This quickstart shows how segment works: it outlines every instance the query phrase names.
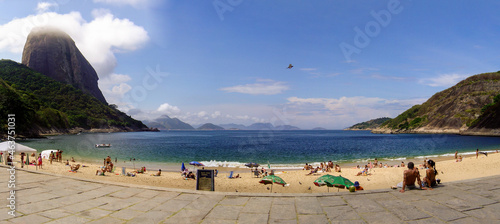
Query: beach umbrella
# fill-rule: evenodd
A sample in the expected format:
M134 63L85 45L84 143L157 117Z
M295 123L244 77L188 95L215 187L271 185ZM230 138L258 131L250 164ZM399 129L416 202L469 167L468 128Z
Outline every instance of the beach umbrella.
M271 184L271 193L272 191L272 185L274 184L278 184L284 186L286 185L286 182L281 178L277 176L273 175L269 175L264 177L258 182L265 185L270 184Z
M326 180L325 182L330 185L331 185L340 189L341 188L349 188L349 187L354 185L354 183L348 179L341 176L337 176L333 178L333 181Z
M259 167L260 165L254 162L251 162L244 165L250 168L255 167Z
M190 165L197 166L203 166L205 165L197 161L193 161L189 163Z
M324 186L326 185L328 188L328 193L330 187L333 187L333 185L327 183L327 181L333 182L336 176L330 175L331 174L327 174L320 177L313 182L315 185L319 187Z
M184 171L186 169L183 161L181 168L181 171Z

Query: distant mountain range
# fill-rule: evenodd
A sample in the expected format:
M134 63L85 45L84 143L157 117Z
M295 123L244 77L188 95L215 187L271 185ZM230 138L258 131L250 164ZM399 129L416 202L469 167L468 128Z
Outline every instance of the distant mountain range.
M159 118L149 121L148 119L142 122L151 128L156 128L160 130L302 130L299 128L294 126L288 125L284 125L274 126L270 123L255 123L251 125L247 126L239 124L225 124L217 125L210 123L203 124L196 128L197 124L193 126L180 120L177 118L171 118L166 115L164 115Z
M148 126L148 127L152 128L156 128L160 130L196 130L192 126L176 118L171 118L166 115L164 115L160 117L152 121L150 121L146 120L142 122Z

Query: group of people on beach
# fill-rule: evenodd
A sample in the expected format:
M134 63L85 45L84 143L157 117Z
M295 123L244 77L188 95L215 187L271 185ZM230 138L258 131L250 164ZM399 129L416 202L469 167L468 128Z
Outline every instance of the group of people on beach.
M319 164L321 165L315 168L310 164L306 163L304 167L303 166L303 170L310 170L310 173L309 173L305 175L310 175L320 172L318 171L325 172L331 172L333 168L335 172L341 172L341 168L340 165L336 164L335 164L331 161L327 162L323 162Z

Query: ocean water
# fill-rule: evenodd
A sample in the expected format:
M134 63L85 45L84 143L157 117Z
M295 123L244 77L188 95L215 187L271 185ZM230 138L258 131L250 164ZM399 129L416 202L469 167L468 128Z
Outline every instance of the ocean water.
M369 160L376 159L397 165L402 160L414 159L419 161L426 157L451 156L458 150L460 154L474 154L477 148L483 151L493 151L500 148L500 137L492 137L422 134L373 134L368 131L314 130L282 131L225 131L172 131L150 132L106 133L52 136L46 139L36 139L19 141L19 143L35 148L39 151L50 149L58 149L63 150L64 159L73 157L77 160L97 163L101 163L106 156L116 158L120 165L132 166L140 166L144 165L160 168L172 166L178 167L182 162L199 161L210 167L224 166L229 167L243 167L244 163L253 162L265 165L270 164L274 168L295 168L302 167L304 163L318 164L324 161L332 161L336 163L354 163L365 164ZM111 148L95 148L95 144L112 144Z

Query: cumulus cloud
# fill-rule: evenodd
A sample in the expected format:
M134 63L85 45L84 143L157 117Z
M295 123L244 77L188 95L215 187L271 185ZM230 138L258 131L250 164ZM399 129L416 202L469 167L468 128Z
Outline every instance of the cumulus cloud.
M161 105L160 105L157 111L163 113L163 114L172 115L178 114L182 111L176 106L174 106L167 104L169 103L165 103Z
M131 81L131 76L120 74L116 74L112 74L100 79L98 83L101 90L108 102L114 104L118 105L120 109L130 109L126 102L122 102L123 96L133 88L125 82Z
M21 54L28 35L34 27L50 26L61 30L67 33L73 38L77 46L86 58L94 67L100 78L110 75L113 71L117 64L115 54L121 52L133 51L143 46L150 39L144 28L136 25L128 19L121 19L117 18L107 10L96 9L92 13L94 17L92 21L86 21L79 12L72 12L65 14L60 14L53 12L46 12L28 16L23 18L16 18L7 23L0 25L0 52L6 51L17 54ZM47 10L54 5L41 3L36 9Z
M58 4L54 2L39 2L37 5L36 11L40 14L40 13L44 13L48 11L52 8L58 8Z
M220 90L228 92L234 92L255 95L272 95L279 94L289 89L289 87L283 82L276 81L268 79L259 79L256 83L250 84L240 85L229 87L225 87L220 89Z
M456 84L462 80L468 77L470 75L454 74L442 74L437 77L433 78L427 78L419 80L420 85L421 84L426 85L433 87L450 87Z

